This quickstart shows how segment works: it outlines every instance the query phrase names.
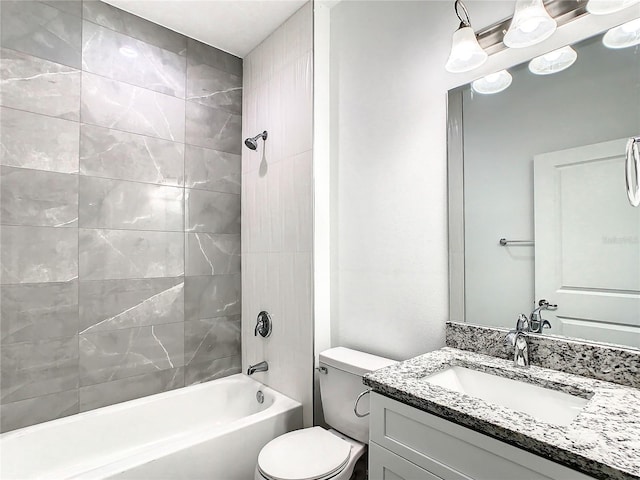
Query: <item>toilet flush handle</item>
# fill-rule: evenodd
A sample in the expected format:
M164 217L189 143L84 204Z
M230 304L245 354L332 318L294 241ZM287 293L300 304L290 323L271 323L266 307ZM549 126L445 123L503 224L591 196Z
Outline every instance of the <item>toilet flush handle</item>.
M365 412L367 413L362 414L358 412L358 405L361 398L370 393L370 390L366 390L361 393L358 396L355 402L353 411L357 418L362 418L367 416L371 413L369 412Z

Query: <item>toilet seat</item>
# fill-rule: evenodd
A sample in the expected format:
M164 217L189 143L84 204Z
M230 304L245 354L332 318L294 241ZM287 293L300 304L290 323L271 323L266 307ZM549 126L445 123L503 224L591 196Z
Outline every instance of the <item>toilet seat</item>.
M258 470L263 477L272 480L326 480L340 473L350 461L351 444L326 430L320 427L313 427L287 433L269 442L261 451L258 457Z

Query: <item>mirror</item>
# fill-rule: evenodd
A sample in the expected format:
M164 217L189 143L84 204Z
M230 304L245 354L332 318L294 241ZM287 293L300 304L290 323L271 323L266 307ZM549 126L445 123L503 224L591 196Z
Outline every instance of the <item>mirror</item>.
M478 93L510 82L503 74L449 92L449 180L451 320L483 325L513 328L519 313L530 314L543 298L550 304L539 312L552 325L542 333L567 336L640 348L640 208L631 207L625 186L625 149L629 137L640 136L640 46L613 49L604 46L602 34L572 45L576 62L554 74L533 74L537 62L548 72L557 53L544 60L508 68L512 80L506 89L494 94Z

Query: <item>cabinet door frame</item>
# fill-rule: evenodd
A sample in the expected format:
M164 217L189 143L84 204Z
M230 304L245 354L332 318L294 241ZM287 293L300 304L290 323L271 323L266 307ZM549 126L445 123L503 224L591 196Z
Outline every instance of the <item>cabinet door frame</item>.
M517 478L565 480L569 478L573 480L594 480L592 477L542 457L452 422L376 393L371 392L370 440L440 478L446 480L499 479L510 480Z
M403 458L378 445L374 442L371 442L369 448L369 480L396 480L395 477L404 480L442 480L441 478L423 469ZM391 472L391 476L386 474Z

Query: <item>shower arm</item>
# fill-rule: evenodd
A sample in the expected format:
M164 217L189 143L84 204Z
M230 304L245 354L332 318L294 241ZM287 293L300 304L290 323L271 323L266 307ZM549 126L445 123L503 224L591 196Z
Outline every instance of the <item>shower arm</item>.
M259 138L263 138L261 139L266 140L268 135L266 130L253 137L250 137L254 140L256 140Z

